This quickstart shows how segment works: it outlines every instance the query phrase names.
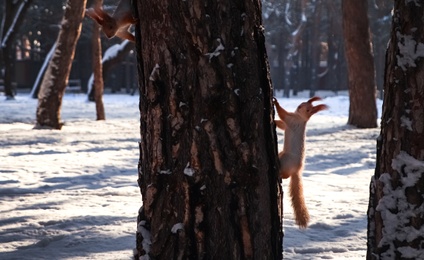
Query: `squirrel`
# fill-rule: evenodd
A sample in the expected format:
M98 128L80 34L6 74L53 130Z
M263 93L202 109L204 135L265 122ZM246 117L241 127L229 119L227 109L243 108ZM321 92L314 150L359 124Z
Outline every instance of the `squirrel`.
M131 25L136 23L138 20L133 18L131 10L131 0L120 0L114 12L111 16L103 10L101 6L97 5L86 10L86 15L88 16L98 23L107 37L110 38L117 36L123 39L126 39L133 42L135 41L135 37L128 30Z
M305 143L306 125L311 116L320 111L328 108L328 106L321 104L313 107L312 102L322 99L319 97L314 97L305 102L301 103L297 108L295 112L288 112L283 108L280 105L276 99L273 100L277 112L281 120L274 120L277 127L285 131L283 152L282 150L278 155L280 164L279 173L279 178L286 179L292 177L289 186L289 190L296 223L300 228L306 228L310 218L304 199L302 177L302 173L305 157Z

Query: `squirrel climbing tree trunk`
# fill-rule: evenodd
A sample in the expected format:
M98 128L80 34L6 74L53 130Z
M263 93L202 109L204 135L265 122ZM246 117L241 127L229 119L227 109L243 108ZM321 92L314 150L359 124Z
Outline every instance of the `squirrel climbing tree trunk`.
M249 1L241 0L216 2L212 1L159 1L137 0L134 4L137 22L135 34L139 76L141 137L140 147L139 182L144 206L139 210L136 257L148 256L152 259L279 259L282 255L282 239L279 184L277 176L278 164L275 127L273 127L273 113L272 96L262 23L260 1Z

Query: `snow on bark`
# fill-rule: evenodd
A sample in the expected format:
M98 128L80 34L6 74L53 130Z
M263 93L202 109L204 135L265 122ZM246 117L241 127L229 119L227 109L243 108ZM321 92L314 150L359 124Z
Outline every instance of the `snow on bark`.
M194 169L190 167L190 163L187 163L187 164L184 170L184 174L191 177L193 176L195 172Z
M383 195L376 209L381 213L383 223L382 238L378 247L382 248L384 247L389 248L381 255L385 259L395 259L397 254L400 254L402 259L406 258L411 259L424 259L424 252L409 246L411 242L421 237L424 232L424 227L416 228L410 224L414 218L420 217L424 212L424 204L417 205L410 201L407 195L407 189L412 188L418 184L424 173L424 161L419 161L402 150L392 161L392 168L399 173L399 179L395 185L396 180L389 174L385 173L380 176L379 180L383 185ZM396 249L395 243L401 243L406 245Z
M116 57L120 51L122 51L126 46L126 45L130 43L128 40L124 40L124 41L118 44L115 44L108 48L103 55L102 62L102 64L109 60L110 60ZM93 87L94 77L93 73L92 73L88 81L87 87L88 86L87 94L91 93L92 87Z
M225 50L225 48L223 44L222 43L221 39L217 38L216 40L218 44L218 45L213 52L207 53L206 52L205 56L208 56L209 60L209 63L213 57L216 57L220 55L221 53L221 51Z
M407 71L407 67L416 67L415 61L420 58L424 57L424 44L416 41L413 39L412 35L404 35L399 32L396 33L398 40L399 55L397 55L397 64L401 67L403 71ZM417 28L413 28L413 30L417 30Z
M176 225L175 223L171 229L171 231L174 235L175 234L180 230L184 230L184 224L182 223L176 223Z
M43 76L49 63L54 52L56 48L57 42L55 42L51 48L45 59L34 83L30 94L31 97L35 98L34 96L36 91L40 84Z
M138 230L137 230L141 235L143 238L142 244L143 242L143 248L145 252L145 254L140 256L139 259L142 260L146 260L150 259L149 255L151 243L151 234L149 230L145 227L146 223L146 221L140 221L138 224Z

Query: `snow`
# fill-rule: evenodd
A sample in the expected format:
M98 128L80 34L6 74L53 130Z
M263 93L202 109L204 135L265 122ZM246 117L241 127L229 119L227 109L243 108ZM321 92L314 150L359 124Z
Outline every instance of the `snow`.
M187 163L187 164L183 172L184 172L184 174L190 177L192 177L194 175L195 171L194 169L190 167L190 163Z
M175 234L180 230L183 230L184 228L184 227L183 223L179 223L175 224L171 229L171 232Z
M147 244L151 243L151 235L141 222L137 227L137 215L142 202L137 180L139 124L138 97L118 94L104 96L105 110L108 116L106 121L95 121L95 104L86 102L85 94L64 95L61 114L65 124L62 130L33 129L37 102L26 94L19 94L14 101L0 101L0 221L0 259L131 259L135 245L135 232L140 229ZM366 253L366 214L369 194L368 186L375 167L375 143L380 129L361 130L346 125L349 103L348 96L324 97L323 102L331 107L313 116L307 126L306 161L303 177L306 203L311 216L310 226L306 229L299 229L294 223L292 209L286 191L284 200L284 259L355 259L364 258ZM299 98L279 98L279 103L289 111L294 111L298 105L308 99L306 94ZM277 130L280 151L283 144L283 131ZM285 192L289 181L284 181L283 185ZM187 174L192 169L187 165Z
M213 57L216 57L220 55L222 51L226 50L225 49L224 44L223 46L222 42L220 38L217 38L216 40L218 44L218 45L213 52L209 53L206 53L205 56L208 56L209 60L209 63Z

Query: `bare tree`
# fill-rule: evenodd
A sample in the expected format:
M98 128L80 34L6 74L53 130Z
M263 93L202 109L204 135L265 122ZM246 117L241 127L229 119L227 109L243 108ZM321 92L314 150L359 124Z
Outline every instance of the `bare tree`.
M2 75L4 79L5 94L7 99L14 99L15 93L12 84L12 73L14 73L14 54L13 43L14 39L19 27L23 20L26 12L32 1L33 0L20 0L16 1L5 1L3 18L0 25L0 60L1 62L0 67L4 66L3 76L0 69L0 78Z
M343 31L345 43L345 51L348 67L349 89L350 104L348 124L356 126L360 128L370 128L377 127L376 89L374 64L369 31L369 25L367 13L367 0L360 0L356 1L346 0L342 0L343 26Z
M118 44L113 45L106 50L103 56L102 63L102 72L103 82L105 82L108 74L112 69L114 67L119 64L123 62L130 52L130 51L134 49L134 42L129 41L125 40ZM88 85L88 89L87 93L89 101L94 101L94 91L92 79L93 75L91 76Z
M281 198L278 194L276 134L273 122L272 90L270 84L261 15L260 1L237 0L216 2L212 1L160 1L136 0L136 10L139 23L136 27L136 44L139 71L141 135L139 173L139 182L144 206L139 211L136 258L148 256L153 259L280 259L282 255L282 234L278 206Z
M45 73L38 96L38 105L36 115L36 127L47 127L57 129L61 129L62 125L60 121L60 111L63 97L68 80L75 51L75 47L81 31L81 26L86 4L86 0L68 0L66 6L65 13L61 25L62 27L57 40L56 49Z
M368 242L367 259L424 259L424 239L422 231L424 227L424 107L424 83L423 79L424 71L424 28L422 18L424 14L424 5L415 1L408 1L394 0L391 36L386 55L383 113L381 123L381 131L377 146L377 162L375 172L370 185L370 197L368 213Z
M93 64L93 80L94 98L96 106L96 112L97 120L105 120L105 113L103 101L104 83L103 79L102 66L102 53L100 33L100 27L98 23L94 22L93 25L92 46ZM103 0L95 0L93 4L99 7L103 5Z

